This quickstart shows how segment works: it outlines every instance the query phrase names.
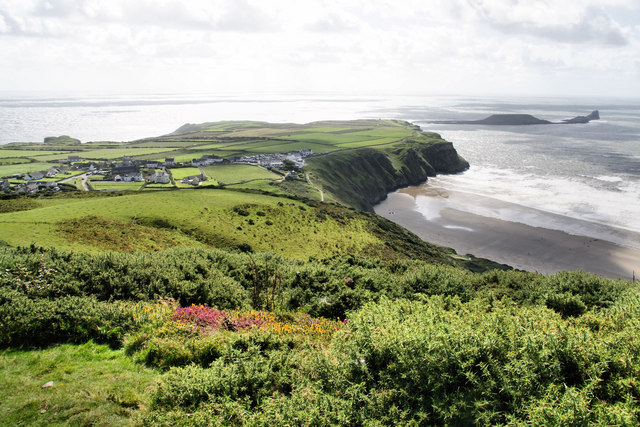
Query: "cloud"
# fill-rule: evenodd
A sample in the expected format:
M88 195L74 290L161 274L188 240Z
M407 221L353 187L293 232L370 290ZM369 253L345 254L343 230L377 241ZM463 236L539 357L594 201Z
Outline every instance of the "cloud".
M563 6L554 1L548 0L543 0L528 2L521 2L513 0L468 0L469 5L475 9L481 19L493 28L505 34L514 35L527 35L562 43L593 43L612 46L621 46L628 45L629 41L623 29L609 16L600 8L594 6L582 5L578 2L568 2Z

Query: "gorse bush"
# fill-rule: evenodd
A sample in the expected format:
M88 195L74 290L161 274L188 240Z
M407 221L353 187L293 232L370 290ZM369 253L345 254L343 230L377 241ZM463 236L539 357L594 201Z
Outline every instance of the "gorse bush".
M465 303L456 297L426 297L423 302L401 300L372 303L349 315L348 321L325 345L317 346L305 341L291 341L291 335L276 336L260 330L229 336L220 356L208 366L190 366L170 369L154 396L156 412L149 420L175 425L195 418L204 424L234 422L247 425L326 424L355 425L497 425L634 425L640 422L640 359L640 339L636 333L640 322L640 292L633 289L608 308L576 318L567 318L543 306L521 306L509 301L475 300Z
M0 255L0 346L42 346L55 343L93 340L120 346L135 360L165 372L153 394L153 408L143 422L150 425L443 425L636 425L640 423L640 291L630 282L610 280L580 272L543 275L513 271L472 272L423 262L342 256L319 260L295 261L271 254L192 249L176 249L153 254L118 254L84 255L32 248L2 249Z
M83 343L92 340L116 347L120 346L126 333L161 322L174 310L170 303L138 303L126 301L103 302L91 297L70 296L53 299L38 298L33 299L15 290L7 288L0 288L0 347L14 346L43 346L54 343L66 342Z

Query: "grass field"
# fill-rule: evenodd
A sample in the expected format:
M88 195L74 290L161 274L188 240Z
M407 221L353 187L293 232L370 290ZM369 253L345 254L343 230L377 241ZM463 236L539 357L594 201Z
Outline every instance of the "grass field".
M158 155L175 150L174 148L157 147L141 148L129 148L120 147L114 148L92 150L88 150L80 152L74 152L73 155L77 155L86 160L113 159L121 158L124 156L138 156L157 155L153 157L158 159ZM66 159L71 153L64 153L62 154L55 154L43 156L38 156L37 159L44 161Z
M122 191L126 190L135 191L139 190L143 184L142 182L114 182L94 181L90 182L92 188L97 191L106 190L118 190Z
M28 245L32 243L46 247L93 252L108 250L122 251L157 250L177 246L233 247L244 242L256 250L286 254L291 257L326 256L337 253L359 253L382 245L381 241L372 233L365 217L354 216L350 219L335 219L299 202L264 195L240 193L226 190L195 189L175 191L153 191L130 194L106 194L102 197L58 198L39 198L39 207L25 211L0 214L0 239L12 245ZM232 209L239 206L248 213L245 217Z
M21 164L0 165L0 178L6 177L10 177L15 174L23 174L36 171L40 171L45 170L53 166L55 164L38 162Z
M183 168L176 168L170 169L170 172L173 178L173 179L177 181L190 176L201 175L201 173L199 169L195 167L187 167Z
M15 158L22 157L31 158L45 156L49 155L60 154L60 151L36 150L29 150L7 149L0 149L0 159L11 158Z
M231 165L225 165L207 166L202 168L207 176L208 177L219 182L227 184L238 183L244 181L263 179L277 180L283 177L262 167L256 166L236 164Z

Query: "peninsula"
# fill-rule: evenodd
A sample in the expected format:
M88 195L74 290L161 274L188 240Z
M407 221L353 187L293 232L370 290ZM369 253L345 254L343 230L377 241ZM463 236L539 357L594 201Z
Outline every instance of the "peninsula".
M480 120L458 120L436 121L429 122L436 124L459 124L480 125L503 126L539 125L560 124L583 124L600 118L598 109L585 116L578 116L568 119L564 119L558 122L553 122L548 120L540 119L532 115L526 114L494 114Z

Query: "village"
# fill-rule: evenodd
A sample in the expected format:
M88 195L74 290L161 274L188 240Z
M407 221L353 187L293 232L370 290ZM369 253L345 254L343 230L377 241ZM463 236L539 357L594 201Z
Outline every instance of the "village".
M79 156L69 156L65 159L59 161L60 165L53 166L46 170L17 174L0 180L0 191L11 192L19 194L30 194L42 191L60 191L65 188L71 190L71 182L82 176L82 188L87 191L86 181L88 176L101 176L101 183L119 183L136 182L150 184L170 184L172 180L171 169L196 167L200 169L200 174L188 176L181 179L181 183L197 186L208 179L201 167L226 164L240 164L264 167L270 169L287 169L285 177L290 178L297 178L296 170L305 167L305 158L313 155L313 151L309 148L294 152L237 156L225 158L214 155L204 155L189 162L177 162L173 157L166 157L164 161L137 159L131 156L125 156L119 161L114 160L88 161Z

